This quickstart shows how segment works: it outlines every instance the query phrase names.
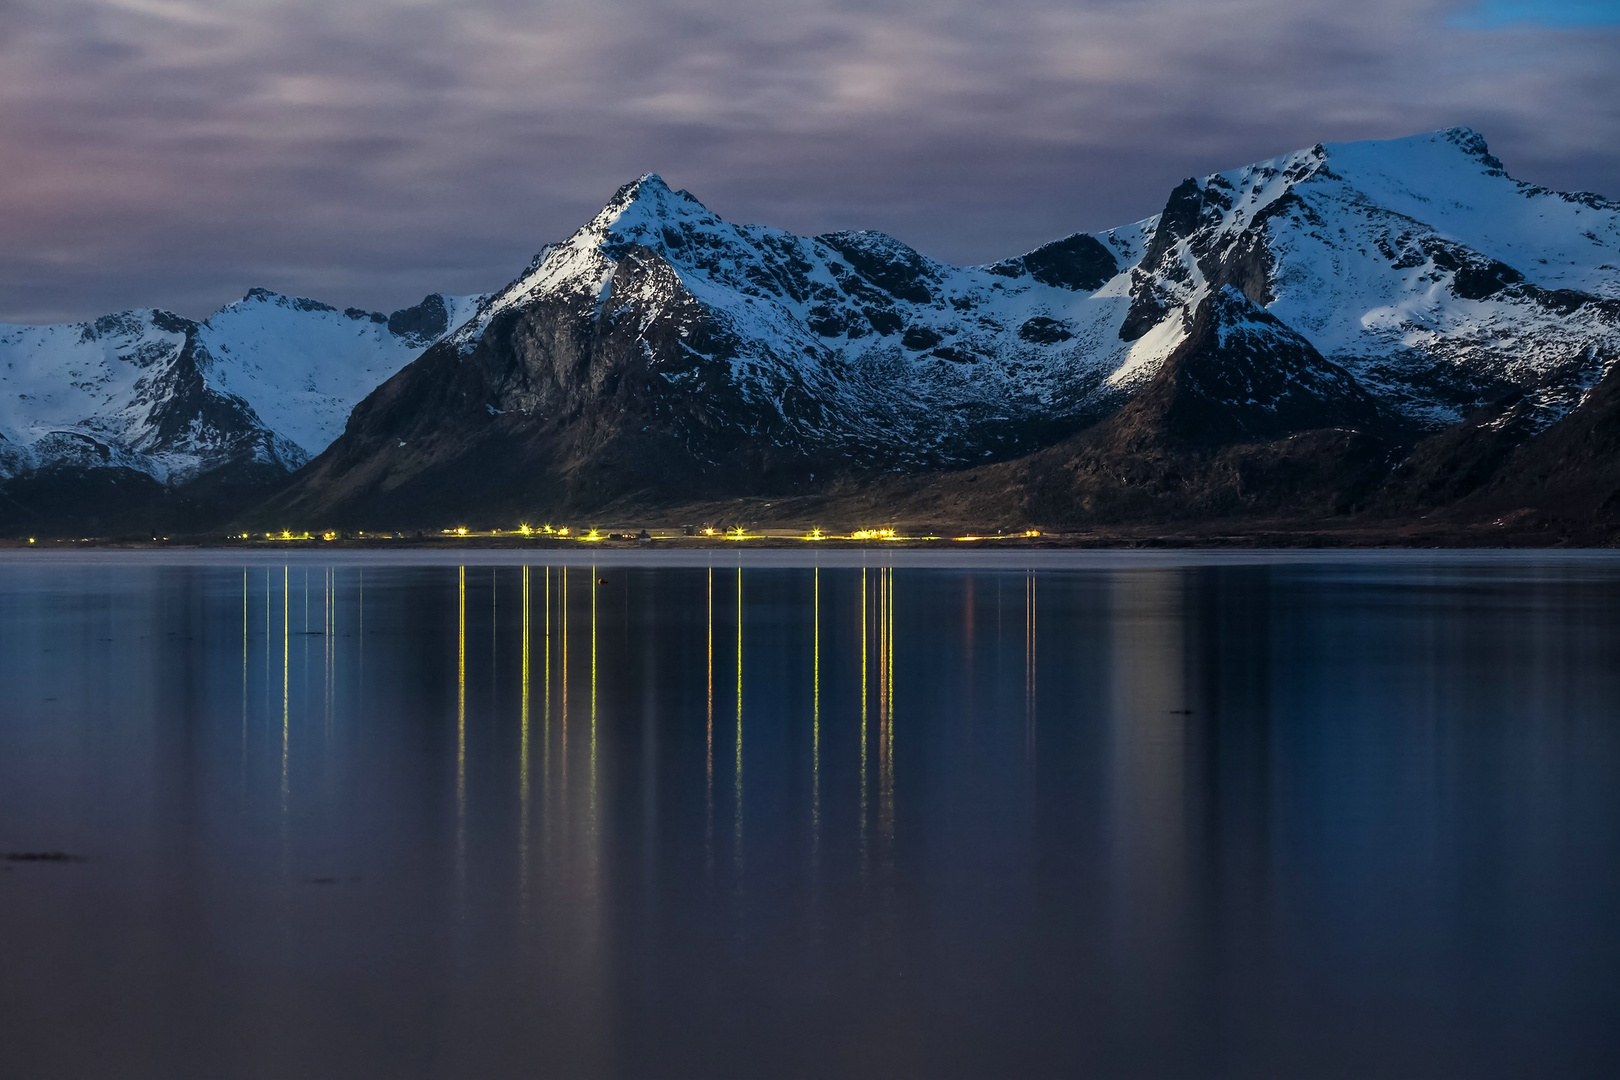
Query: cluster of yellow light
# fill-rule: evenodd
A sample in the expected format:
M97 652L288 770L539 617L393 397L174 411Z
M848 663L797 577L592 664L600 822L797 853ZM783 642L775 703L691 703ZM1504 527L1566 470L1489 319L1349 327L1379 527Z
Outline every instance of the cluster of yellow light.
M873 527L857 529L847 534L830 533L816 525L798 537L803 541L814 542L833 540L871 541L938 540L944 538L934 535L903 536L893 527ZM609 534L596 527L576 536L569 527L547 524L537 527L523 522L514 532L524 537L543 536L576 539L587 543L622 538L617 534ZM722 531L707 525L700 530L700 536L738 542L765 539L770 537L787 538L794 534L788 531L754 534L741 525ZM267 541L307 541L317 538L330 542L342 538L337 530L325 530L317 534L285 529L262 534ZM988 534L968 534L949 538L956 542L967 542L1041 537L1040 530L1029 529L1017 532ZM439 530L443 537L503 536L502 529L493 529L487 532L474 532L465 525ZM248 541L253 534L241 533L237 538ZM366 538L366 533L356 533L359 538ZM370 534L385 538L388 534Z
M1036 538L1042 534L1038 530L1030 529L1019 533L983 535L968 535L953 537L954 542L967 542L983 540L993 540L1015 538Z

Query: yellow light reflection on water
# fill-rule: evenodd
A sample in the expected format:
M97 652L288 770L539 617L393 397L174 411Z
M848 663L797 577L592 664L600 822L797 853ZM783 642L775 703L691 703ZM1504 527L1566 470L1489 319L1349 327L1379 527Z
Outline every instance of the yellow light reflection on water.
M559 615L561 623L560 678L560 740L559 749L560 763L559 778L562 794L566 800L568 772L568 743L569 667L568 648L569 640L567 587L568 583L568 568L563 566L560 570L560 596Z
M549 779L550 769L551 670L551 640L550 621L551 610L549 565L545 568L544 587L544 675L543 692L544 696L543 719L543 777Z
M290 651L289 600L290 576L288 567L284 566L283 599L282 743L281 758L281 816L283 872L285 873L288 850L290 779L289 771L290 759L289 669Z
M819 774L820 742L820 670L819 567L814 569L813 584L813 682L812 741L812 844L813 854L819 854L820 822Z
M466 577L465 566L460 566L458 574L458 663L456 802L457 809L456 864L458 893L465 886L465 872L466 760Z
M863 566L861 573L860 622L861 630L860 645L861 667L860 723L859 843L863 879L866 871L868 846L867 842L868 820L868 728L869 693L868 686L868 623L869 617L867 571Z
M521 580L520 738L519 775L520 797L519 847L520 877L520 899L525 917L527 913L530 810L530 668L531 646L530 611L530 567L523 566Z
M242 768L244 786L246 781L247 741L247 673L248 651L248 570L244 567L243 576L242 634L241 700L242 744Z
M590 677L590 736L589 741L591 780L593 795L596 772L597 726L597 588L598 580L594 564L591 568Z
M736 698L735 768L734 791L734 856L740 873L742 858L743 820L743 637L744 631L742 566L737 569L736 593L737 601L736 641Z
M1027 575L1025 586L1026 729L1026 755L1033 755L1036 729L1037 683L1037 596L1036 575L1032 572Z
M706 637L707 642L706 776L705 856L707 868L711 875L713 870L714 808L714 635L713 612L713 568L709 567L707 573Z

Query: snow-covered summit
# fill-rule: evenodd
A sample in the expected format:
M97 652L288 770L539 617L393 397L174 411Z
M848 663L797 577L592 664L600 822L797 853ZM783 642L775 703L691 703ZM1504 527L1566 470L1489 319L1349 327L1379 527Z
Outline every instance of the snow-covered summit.
M1613 300L1620 299L1620 206L1592 195L1555 192L1511 178L1476 131L1457 128L1402 139L1321 145L1234 170L1183 182L1171 195L1131 281L1131 310L1120 330L1128 340L1173 339L1211 290L1232 284L1381 394L1396 411L1419 423L1448 423L1505 391L1528 391L1540 400L1550 421L1573 404L1620 350ZM1150 376L1154 365L1146 363L1135 376Z
M687 378L694 364L723 357L731 384L770 415L752 422L779 425L792 445L848 441L880 411L893 453L918 460L962 461L983 455L976 439L962 439L964 427L941 424L941 416L957 417L963 426L1043 412L1078 418L1108 396L1102 378L1131 351L1114 332L1128 304L1125 288L1098 291L1141 255L1141 225L1098 235L1079 234L994 265L960 268L929 259L893 237L870 231L835 232L807 239L773 227L727 223L688 193L649 173L619 189L598 214L565 241L545 248L524 274L496 295L451 338L467 356L501 316L550 305L595 318L634 308L652 313L687 298L699 305L715 349L701 350L691 327L683 331L685 354L653 356L652 363L671 382ZM655 265L659 273L628 274L626 267Z
M1379 393L1394 412L1419 425L1444 423L1510 389L1536 394L1549 420L1574 403L1616 352L1615 321L1605 302L1620 297L1620 212L1601 197L1558 193L1512 179L1476 131L1457 128L1395 140L1319 145L1178 185L1160 215L1098 234L1078 233L1013 258L975 268L945 265L884 234L858 230L804 238L767 226L730 224L652 172L619 189L598 214L564 242L551 246L453 336L464 356L474 349L496 317L546 304L603 318L620 309L660 310L681 295L698 304L724 348L730 381L746 399L768 403L793 440L850 439L876 416L920 460L966 460L983 452L961 425L1075 424L1099 414L1149 379L1182 341L1200 304L1229 284ZM680 379L693 358L656 354L652 363L669 379ZM647 262L663 268L659 274L624 275L621 268ZM818 401L814 410L792 408L799 391Z
M59 464L83 465L83 446L95 447L99 461L142 471L165 483L181 482L227 463L251 462L291 470L324 448L338 435L355 403L472 313L481 297L429 296L420 304L389 315L352 308L342 311L317 301L255 289L199 323L161 310L135 309L80 324L0 327L0 477Z

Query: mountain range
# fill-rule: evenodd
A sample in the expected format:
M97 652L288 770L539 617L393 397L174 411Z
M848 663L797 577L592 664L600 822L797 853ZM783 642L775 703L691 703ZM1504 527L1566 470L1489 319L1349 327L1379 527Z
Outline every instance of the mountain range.
M621 189L591 221L487 297L440 297L388 316L254 292L200 324L146 310L67 327L0 327L0 526L10 529L152 523L390 529L564 518L865 518L1089 530L1404 528L1423 521L1499 528L1547 542L1606 542L1620 527L1613 362L1620 353L1620 204L1513 180L1476 132L1460 128L1398 140L1324 145L1177 185L1156 216L1100 233L1077 233L1002 262L963 268L940 263L879 232L812 236L728 223L651 173Z

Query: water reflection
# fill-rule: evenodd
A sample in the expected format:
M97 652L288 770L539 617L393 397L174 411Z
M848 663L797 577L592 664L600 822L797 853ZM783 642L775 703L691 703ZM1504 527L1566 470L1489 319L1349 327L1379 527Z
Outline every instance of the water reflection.
M743 571L739 566L736 578L736 621L735 630L736 652L735 674L736 678L735 693L736 724L734 741L733 846L736 879L740 892L743 878L743 650L744 624L743 601Z
M151 1075L322 1074L351 1058L388 1075L895 1075L1401 1073L1605 1075L1620 1059L1604 1009L1620 990L1613 912L1620 900L1620 564L1598 561L1049 568L900 569L870 566L652 568L643 566L361 567L280 561L263 571L264 634L256 630L259 567L0 568L0 850L78 850L89 863L0 873L0 919L22 927L0 971L0 1030L20 1076L86 1075L107 1059L152 1063ZM290 649L293 579L300 580L304 648Z

